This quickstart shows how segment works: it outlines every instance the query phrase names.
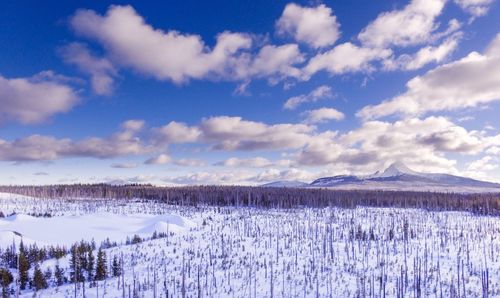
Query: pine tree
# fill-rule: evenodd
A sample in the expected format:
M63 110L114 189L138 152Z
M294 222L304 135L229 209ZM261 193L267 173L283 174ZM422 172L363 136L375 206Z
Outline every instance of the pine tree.
M77 244L74 244L71 250L70 265L70 276L71 280L73 283L82 282L84 281L84 277L82 265L81 263L82 259L80 255L80 250Z
M63 269L58 265L60 264L56 264L55 267L54 273L55 281L57 286L61 286L65 282L64 269Z
M107 275L107 271L106 258L105 253L100 249L98 250L97 259L96 272L95 276L95 280L102 280L106 279Z
M78 280L82 282L85 281L85 276L84 271L87 271L88 273L88 261L86 252L87 250L86 244L82 242L79 247L78 250L78 254L80 261L80 268L79 272L80 276L80 280Z
M93 253L92 249L89 249L87 255L87 268L86 268L88 280L91 281L93 280L95 259Z
M117 277L121 275L121 265L116 255L113 257L112 266L112 273L113 277Z
M52 278L52 270L48 267L44 272L44 276L48 283Z
M9 270L2 268L0 268L0 284L2 288L2 297L8 297L9 286L13 281L13 277Z
M29 280L29 274L28 272L30 268L30 264L27 258L26 257L24 248L21 241L18 263L19 276L20 288L22 290L26 289L26 285L28 284Z
M38 265L35 266L35 267L33 279L33 287L35 288L35 292L36 291L43 289L46 289L48 286L47 280L46 280L45 276Z

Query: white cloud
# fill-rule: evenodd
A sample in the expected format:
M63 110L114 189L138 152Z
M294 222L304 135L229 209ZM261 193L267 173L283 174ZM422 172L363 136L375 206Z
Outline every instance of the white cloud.
M138 166L138 164L134 163L114 163L110 165L112 168L125 169L137 168Z
M252 37L248 34L228 32L223 32L217 35L216 42L212 48L208 47L199 35L187 34L175 31L165 31L155 28L149 24L130 6L111 6L105 15L100 15L91 10L78 10L71 20L71 24L75 31L79 34L99 42L105 49L109 59L115 66L128 67L138 72L155 78L159 80L168 80L178 84L194 79L200 79L238 81L246 82L254 78L265 78L274 83L288 77L296 77L300 76L300 69L293 65L304 62L304 58L296 44L276 45L263 45L256 54L252 52ZM102 66L97 73L102 75Z
M291 169L283 170L273 169L269 169L265 171L250 179L261 183L265 182L280 181L295 181L308 182L313 180L318 177L316 175L304 170L293 168Z
M179 166L192 167L202 167L206 165L206 164L204 161L196 159L178 159L180 160L176 160L174 163Z
M154 175L136 175L138 176L128 177L107 177L101 178L93 177L89 180L99 183L104 183L113 185L134 184L142 183L146 183L150 184L153 181L157 181L158 177ZM60 182L66 183L68 183L67 182L66 178ZM72 180L71 182L77 182Z
M0 122L6 122L10 121L19 122L23 124L33 124L42 122L57 114L67 112L78 103L79 99L73 88L58 79L58 77L43 75L47 73L29 78L6 78L0 75Z
M170 80L176 83L180 83L193 78L202 78L214 73L219 74L234 61L236 52L251 47L251 38L243 34L226 32L219 34L215 47L210 51L198 35L183 34L176 31L165 32L150 25L130 6L111 6L104 17L91 10L80 10L71 18L71 25L78 34L97 40L105 47L114 63L131 68L144 74L152 76L160 80Z
M358 173L362 172L369 173L383 168L391 162L402 161L417 170L454 173L459 172L455 167L456 161L447 157L448 153L472 155L476 155L500 144L500 136L488 136L481 132L473 130L469 131L457 125L443 117L430 117L423 119L406 119L394 122L371 121L363 123L361 127L342 134L327 136L320 138L312 138L302 150L297 154L296 159L299 165L319 166L332 165L343 171Z
M500 35L496 36L484 54L473 52L461 59L435 68L421 76L417 76L408 82L406 92L393 98L376 105L363 107L356 115L367 120L395 114L400 114L406 116L420 115L430 112L456 110L488 103L500 99Z
M365 72L369 72L374 69L370 62L387 58L392 54L392 51L387 49L362 47L357 46L349 42L335 46L333 49L326 52L318 54L310 59L307 64L303 69L302 79L307 80L314 74L322 70L325 70L333 75L360 71Z
M288 3L285 8L282 15L275 25L279 34L292 36L296 41L305 43L314 48L319 48L331 45L340 37L339 25L336 18L331 9L323 4L316 7L303 7L293 3Z
M131 119L133 120L128 120L124 122L121 124L121 128L125 131L130 132L135 132L139 131L143 129L145 125L145 121L144 120L136 119Z
M358 36L359 40L366 46L381 48L385 48L391 46L410 46L425 43L431 38L432 34L437 28L436 18L440 15L444 7L446 0L412 0L409 4L402 9L382 13L361 32Z
M171 157L166 154L161 154L157 156L148 159L143 163L150 165L160 165L170 163L172 159L171 158Z
M81 71L91 76L91 83L93 91L97 94L102 95L110 95L113 90L114 77L118 74L115 68L109 60L105 58L98 58L92 55L90 51L86 45L79 43L71 43L60 50L60 51L66 64L67 63L76 65Z
M469 171L491 171L498 168L499 167L497 159L493 157L489 156L484 156L484 157L478 160L476 160L468 164L467 169Z
M475 17L477 17L485 15L488 11L491 5L494 1L495 0L454 0L455 3L459 5L462 9L470 14Z
M432 62L439 63L443 61L449 57L453 51L457 48L461 34L455 34L447 39L437 46L427 46L420 49L413 55L404 54L393 60L391 59L384 61L384 67L388 70L402 69L405 70L414 70L419 69L424 66Z
M198 185L223 184L226 185L237 185L250 184L247 180L252 177L252 174L245 172L238 172L232 171L230 172L201 172L191 173L175 177L171 177L163 179L167 182L171 182L179 184Z
M333 98L331 87L324 85L322 85L313 90L309 94L305 94L289 98L285 103L283 107L286 109L292 110L296 108L300 105L304 103L313 102L323 99L329 98Z
M141 121L133 120L124 123L120 131L106 138L91 137L78 141L74 141L68 138L60 139L51 136L33 135L24 138L20 138L10 141L0 139L0 160L9 161L39 161L54 160L62 158L77 157L110 158L121 156L145 154L158 149L150 145L146 145L137 135L140 130L137 125Z
M281 170L272 168L274 169L268 169L261 173L256 174L248 171L236 171L234 170L230 172L224 171L219 171L188 173L188 174L172 177L165 178L164 181L171 183L193 185L208 185L212 184L235 185L252 185L265 183L278 180L311 181L318 176L307 171L293 168L285 170Z
M268 167L273 165L273 162L265 158L261 157L257 157L245 159L241 159L233 157L221 162L219 162L214 165L220 166L233 167L242 167L259 168Z
M316 136L315 126L303 124L291 124L287 123L279 124L268 124L260 122L245 120L240 117L219 116L204 119L197 125L193 126L189 126L183 123L171 122L169 124L159 128L153 128L153 144L162 145L177 143L198 143L211 144L213 149L218 150L231 151L240 150L244 151L261 150L280 150L295 149L305 145L310 138Z
M298 148L304 145L310 137L310 134L314 131L315 127L302 124L278 124L270 125L260 122L244 120L240 117L219 116L206 119L200 124L200 129L203 133L203 139L208 142L215 143L214 149L221 150L273 150Z
M275 82L287 77L299 77L301 73L300 69L293 65L303 62L304 58L296 44L288 44L279 46L267 45L263 46L253 61L250 65L246 65L242 62L238 67L241 79L255 77L269 77L270 82Z
M325 122L331 120L337 120L337 121L345 119L345 115L341 112L335 109L331 108L321 108L319 109L318 109L306 111L302 114L306 119L305 118L305 123L313 124Z
M201 131L196 127L190 127L184 123L183 123L173 121L168 124L162 127L155 129L154 132L158 143L180 143L195 142L200 137Z

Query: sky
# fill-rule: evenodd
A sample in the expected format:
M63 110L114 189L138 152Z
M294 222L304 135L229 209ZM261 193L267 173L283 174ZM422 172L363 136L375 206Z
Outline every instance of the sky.
M369 174L400 161L415 171L447 173L500 183L500 4L494 0L326 1L187 1L158 2L54 1L0 1L0 184L119 183L149 183L162 185L209 184L235 184L256 185L281 180L310 182L319 177L344 174Z

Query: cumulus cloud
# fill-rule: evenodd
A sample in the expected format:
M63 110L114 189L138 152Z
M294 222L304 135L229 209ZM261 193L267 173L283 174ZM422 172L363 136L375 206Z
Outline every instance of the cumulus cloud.
M398 161L403 161L417 170L443 172L456 172L456 161L445 157L449 153L466 154L471 155L478 154L500 143L499 136L488 136L481 132L473 130L469 131L457 125L443 117L429 117L424 119L412 118L394 122L372 121L365 122L360 128L352 130L343 134L331 135L331 137L313 138L297 155L297 162L302 165L321 166L330 164L338 166L343 165L348 172L359 170L367 172L379 170L391 162Z
M172 159L171 158L169 155L165 154L161 154L157 156L148 159L143 163L150 165L160 165L170 163Z
M171 177L164 178L164 181L171 183L187 185L206 185L213 184L236 185L250 185L261 184L273 181L281 180L300 181L311 181L317 177L317 175L304 170L294 168L283 170L272 168L259 173L255 173L242 170L228 172L226 171L208 171L192 173Z
M494 1L492 0L454 0L455 3L459 5L462 9L470 14L475 17L477 17L485 15L488 11L491 5Z
M265 158L261 157L256 157L244 159L240 159L235 157L233 157L221 162L217 162L215 165L219 166L234 167L244 167L257 168L268 167L273 165L273 162Z
M94 177L90 179L93 181L99 183L103 183L115 185L134 184L142 183L146 183L150 184L153 181L157 181L158 177L154 175L136 175L138 176L126 177L108 177L100 178ZM63 182L67 183L67 181L60 181ZM75 182L73 180L69 182Z
M500 99L500 35L497 36L483 54L473 52L461 59L444 65L439 66L421 76L417 76L408 82L406 92L391 99L386 100L379 104L365 107L358 112L357 116L365 119L373 119L395 114L406 116L421 115L429 112L457 110L489 103Z
M67 112L78 103L79 99L74 89L65 82L61 82L57 76L48 76L43 74L28 78L7 78L0 75L0 122L5 122L12 121L24 124L33 124L42 122L57 114Z
M405 70L414 70L419 69L424 66L432 62L439 63L443 61L449 57L453 51L457 48L459 41L461 37L461 34L456 34L443 41L440 45L436 46L426 46L420 49L413 55L405 54L400 55L397 59L389 59L384 61L384 65L385 69L390 70L402 69Z
M362 30L358 37L362 44L370 47L383 48L394 46L399 46L404 47L426 43L431 37L433 33L438 27L436 19L441 13L447 0L412 0L409 4L402 9L382 13L372 22Z
M323 4L319 5L316 7L303 7L294 3L291 3L286 5L281 17L276 23L276 27L279 34L292 36L296 41L305 43L314 48L320 48L334 44L340 36L339 25L336 18L331 9Z
M185 159L180 159L175 161L174 164L179 166L190 167L202 167L206 165L206 164L204 161L196 159L187 159L183 158Z
M337 121L345 119L345 115L341 112L333 108L321 108L319 109L311 110L303 112L302 114L305 118L305 123L313 124L326 122L330 120L335 120Z
M136 135L140 130L137 125L141 121L133 120L124 123L120 131L106 138L92 137L77 141L66 138L60 139L50 136L34 135L9 141L0 139L0 160L9 161L44 161L70 157L111 158L121 156L145 154L157 149L155 147L146 144Z
M152 143L160 145L164 145L176 143L201 143L210 144L212 149L228 151L240 150L244 151L263 150L282 150L295 149L305 145L310 138L316 135L315 126L304 124L292 124L288 123L274 124L268 124L261 122L245 120L240 117L221 116L217 116L203 119L198 125L190 126L183 123L179 123L174 121L160 128L153 128L153 138Z
M286 77L296 77L300 76L300 70L294 65L303 62L304 58L296 44L278 45L264 45L255 54L252 50L253 39L249 34L229 32L225 31L217 35L215 44L212 48L208 47L199 35L187 34L172 30L164 31L146 23L143 17L136 12L131 6L115 6L110 7L105 15L100 15L91 10L78 10L71 20L71 25L76 33L96 41L103 46L113 65L130 68L138 72L155 78L159 80L168 80L178 84L194 79L202 79L238 81L246 81L256 78L265 78L274 83ZM96 58L84 57L86 66L93 59L92 67L87 67L87 72L94 70L93 75L103 74L102 60L96 63ZM76 53L82 53L81 48ZM110 72L106 69L108 76Z
M247 181L253 177L251 173L243 172L237 172L233 171L231 172L203 172L189 173L185 175L178 176L165 178L164 181L172 183L180 184L197 185L205 185L214 184L237 185L252 184Z
M302 124L278 124L270 125L260 122L244 120L240 117L219 116L206 119L200 124L200 129L203 133L204 140L208 142L214 143L214 149L221 150L274 150L298 148L304 145L310 137L310 134L314 132L315 127Z
M201 131L196 127L191 127L184 123L183 123L173 121L162 127L154 129L155 138L158 143L184 143L193 142L197 141L201 134Z
M269 169L249 179L261 183L267 182L278 181L297 181L308 182L314 180L318 176L305 170L295 168L285 170L273 169Z
M232 63L232 59L239 50L249 48L251 44L251 38L243 34L224 32L217 37L217 42L212 50L208 50L200 36L185 34L175 31L166 32L152 27L130 6L111 6L105 15L100 15L91 10L78 10L71 20L71 25L77 33L96 40L102 44L109 53L113 62L133 69L161 80L169 80L178 83L194 78L202 78L213 72L217 73L223 71L228 64Z
M304 57L296 44L288 44L286 45L277 46L271 45L267 45L261 48L254 60L248 65L241 63L238 67L241 78L262 77L269 77L271 83L275 82L287 77L293 77L297 78L301 75L301 71L295 65L304 61Z
M332 91L331 87L324 85L318 87L309 93L296 96L289 98L285 103L283 107L286 109L292 110L298 107L299 105L310 102L315 102L322 99L332 98L334 97Z
M468 164L467 169L469 171L491 171L498 168L499 167L497 159L491 156L484 156L484 157L478 160L476 160Z
M357 46L350 42L347 42L336 46L332 49L326 52L318 54L310 59L305 67L303 68L302 79L307 80L314 74L320 71L324 70L333 75L360 71L365 72L369 72L374 69L371 62L388 58L392 55L392 51L388 49L364 47Z
M84 44L75 42L67 45L60 50L62 56L65 62L71 64L75 65L83 72L90 75L92 88L95 93L101 95L110 95L113 90L114 79L117 74L117 71L110 61L106 58L100 58L93 56L88 47Z

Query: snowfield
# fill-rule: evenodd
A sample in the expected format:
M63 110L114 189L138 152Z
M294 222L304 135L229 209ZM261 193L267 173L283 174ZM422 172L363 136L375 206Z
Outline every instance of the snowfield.
M0 247L5 247L11 245L14 239L18 244L22 236L24 243L28 244L35 243L39 246L50 245L63 245L68 246L83 239L89 241L93 240L98 243L108 239L113 242L120 242L130 236L137 235L144 237L150 237L155 231L158 233L178 233L195 226L194 223L178 215L154 215L140 214L126 215L100 212L101 213L72 216L44 217L35 217L23 214L18 214L10 216L0 220Z
M90 287L89 283L75 285L69 282L59 287L51 279L49 288L35 293L40 297L67 297L82 296L84 289L86 297L135 297L196 297L416 297L420 296L443 297L481 297L485 292L490 297L500 297L500 218L474 215L463 212L432 212L415 209L369 208L342 209L338 208L314 208L276 209L217 207L180 207L146 201L100 200L60 200L38 199L5 194L0 197L0 211L7 215L13 212L18 214L0 219L0 244L4 249L12 243L12 231L22 234L23 240L36 242L40 246L48 244L70 244L82 239L100 241L108 237L119 243L119 246L105 249L108 261L117 255L124 260L124 276L109 278ZM155 231L167 232L167 237L125 246L125 238L138 234L146 238ZM41 267L53 269L57 263L69 274L69 256L57 260L53 259L44 262ZM31 288L21 292L21 297L32 297L34 293ZM25 215L50 213L53 217L48 218Z

